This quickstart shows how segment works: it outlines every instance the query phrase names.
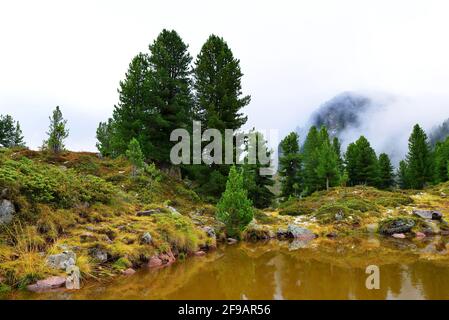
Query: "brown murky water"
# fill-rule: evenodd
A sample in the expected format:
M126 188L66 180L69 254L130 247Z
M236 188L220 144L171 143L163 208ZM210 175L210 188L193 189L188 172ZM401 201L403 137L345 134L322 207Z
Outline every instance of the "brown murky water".
M293 242L244 243L234 246L225 246L203 257L192 257L164 269L156 270L141 270L129 278L124 276L107 283L87 283L80 291L74 292L63 291L41 294L23 293L11 298L28 299L449 299L449 255L446 245L447 239L436 238L417 241L371 238L372 239L315 240L309 243ZM380 269L380 289L368 290L364 284L368 275L365 272L367 265L377 264Z

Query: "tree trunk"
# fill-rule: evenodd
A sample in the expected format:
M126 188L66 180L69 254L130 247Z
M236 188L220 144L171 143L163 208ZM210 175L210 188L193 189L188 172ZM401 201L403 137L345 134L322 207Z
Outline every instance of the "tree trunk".
M326 189L328 192L329 188L329 178L326 178Z

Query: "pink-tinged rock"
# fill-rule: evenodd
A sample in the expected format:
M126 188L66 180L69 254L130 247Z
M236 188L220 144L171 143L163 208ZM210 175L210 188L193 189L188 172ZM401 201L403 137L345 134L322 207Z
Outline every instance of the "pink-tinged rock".
M206 254L206 252L200 250L200 251L195 252L194 255L197 256L205 256Z
M47 291L48 290L60 288L65 286L66 282L66 278L64 277L58 276L54 276L46 279L37 281L37 283L32 285L30 285L26 288L30 291L37 292Z
M392 234L392 238L393 237L397 239L404 239L407 237L402 233L396 233Z
M162 266L163 263L161 259L157 256L152 256L154 257L151 257L148 263L148 267L153 268L154 268Z
M170 265L176 261L176 259L171 251L167 253L160 254L159 257L162 261L163 265L166 266Z
M424 238L427 236L425 234L421 232L417 232L416 234L416 238Z
M124 275L129 276L130 276L136 273L137 272L133 269L131 268L129 268L124 271L123 272Z

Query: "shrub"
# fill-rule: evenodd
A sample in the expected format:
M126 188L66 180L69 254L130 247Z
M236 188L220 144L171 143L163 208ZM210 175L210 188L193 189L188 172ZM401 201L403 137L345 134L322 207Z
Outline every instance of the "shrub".
M247 192L243 186L243 175L237 171L234 165L233 167L231 167L226 185L226 189L217 205L217 219L225 224L227 236L240 238L240 234L253 219L253 210L251 201L247 198Z

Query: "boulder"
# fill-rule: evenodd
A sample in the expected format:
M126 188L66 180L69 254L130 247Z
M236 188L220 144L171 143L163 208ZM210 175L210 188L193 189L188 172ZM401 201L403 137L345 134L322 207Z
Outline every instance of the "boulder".
M427 236L423 233L421 232L416 232L415 237L416 235L416 238L422 239L420 238L424 238Z
M293 224L289 224L291 225L288 225L287 232L288 236L293 238L305 240L314 239L315 237L314 233L309 230L305 228L303 228Z
M65 287L70 290L79 290L80 288L80 279L81 277L79 268L76 266L71 266L66 269L66 273L68 274L67 279L66 277Z
M391 237L398 239L404 239L407 237L402 233L395 233L391 235L393 236Z
M209 226L206 226L201 229L208 235L208 237L212 238L216 238L216 233L214 229L215 228L213 228Z
M433 220L441 220L443 216L441 212L432 210L420 210L416 209L412 211L414 215L424 219Z
M27 286L28 291L38 292L49 291L47 290L55 289L63 287L66 283L66 278L64 277L58 276L54 276L46 279L37 281L35 284Z
M384 221L381 225L379 229L379 232L386 235L390 235L394 234L405 233L409 232L415 225L415 223L412 219L404 218L398 218L387 221Z
M15 212L15 208L12 202L8 200L4 199L0 201L0 224L8 224L13 220Z
M148 267L153 268L159 267L163 264L161 259L157 256L153 256L149 259L148 266Z
M206 252L200 250L200 251L195 252L194 255L197 256L205 256L206 254Z
M73 266L76 264L76 255L74 252L70 251L61 252L63 253L48 256L47 260L47 264L52 268L66 270L68 267Z
M228 244L231 245L236 244L238 241L236 239L230 238L228 238L226 239Z
M96 260L101 263L103 263L107 262L108 258L108 255L106 251L99 248L94 248L90 250L90 255Z
M277 237L283 239L283 238L287 238L289 236L287 230L285 229L278 229L277 233L276 234Z
M147 233L144 233L141 239L141 243L146 244L151 244L152 242L152 237L150 233L149 232L145 232Z

